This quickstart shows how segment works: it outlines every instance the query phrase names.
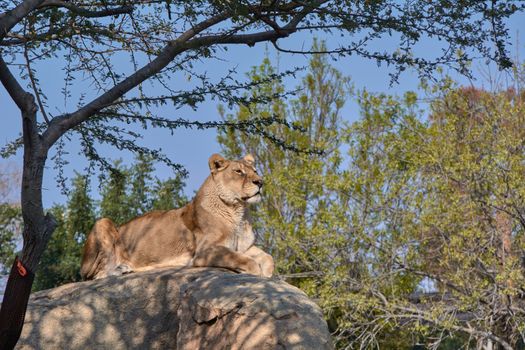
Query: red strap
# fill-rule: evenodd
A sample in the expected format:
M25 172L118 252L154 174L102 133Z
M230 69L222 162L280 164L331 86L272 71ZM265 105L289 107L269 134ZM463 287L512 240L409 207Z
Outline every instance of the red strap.
M26 269L21 262L21 261L17 259L17 269L20 276L25 277L27 275L27 271Z

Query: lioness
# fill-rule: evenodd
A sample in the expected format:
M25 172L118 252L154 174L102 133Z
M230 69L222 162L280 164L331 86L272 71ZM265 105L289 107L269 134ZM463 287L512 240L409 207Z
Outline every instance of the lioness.
M254 245L254 234L247 217L247 204L260 202L260 193L263 181L256 171L253 158L250 154L237 161L228 160L217 154L213 154L209 159L210 174L192 201L182 208L165 211L154 211L134 219L118 228L110 219L102 218L96 222L85 243L81 267L81 276L85 279L96 279L108 276L169 266L223 267L236 271L269 277L273 274L274 265L272 257Z

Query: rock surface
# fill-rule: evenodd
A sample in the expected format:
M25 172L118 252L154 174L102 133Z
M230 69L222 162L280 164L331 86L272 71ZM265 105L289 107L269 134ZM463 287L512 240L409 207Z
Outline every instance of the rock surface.
M305 296L302 291L281 281L234 273L222 269L204 268L172 268L138 273L86 282L70 284L54 289L35 293L31 297L21 338L16 349L176 349L180 350L219 349L332 349L330 335L319 307Z

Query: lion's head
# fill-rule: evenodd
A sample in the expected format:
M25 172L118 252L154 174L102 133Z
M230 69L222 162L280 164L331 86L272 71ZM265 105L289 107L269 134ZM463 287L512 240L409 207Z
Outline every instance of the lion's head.
M261 199L261 190L263 183L262 177L258 175L254 165L254 160L253 156L249 154L239 160L234 161L225 159L220 154L213 154L209 159L209 165L212 177L218 188L220 198L225 202L231 205L238 204L258 203Z

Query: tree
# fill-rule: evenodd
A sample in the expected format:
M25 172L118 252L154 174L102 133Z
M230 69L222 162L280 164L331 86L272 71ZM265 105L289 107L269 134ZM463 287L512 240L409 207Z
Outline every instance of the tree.
M523 186L524 160L523 138L525 130L522 123L525 113L525 108L522 91L506 90L493 93L471 88L444 90L442 98L433 103L431 118L426 142L433 146L424 148L431 156L421 162L421 167L428 182L427 187L430 195L423 200L420 233L426 243L420 247L422 254L427 255L431 252L436 259L429 260L422 267L436 283L439 290L450 295L449 307L460 307L468 321L468 327L457 318L454 326L489 347L495 345L509 349L525 341L522 330L525 325L523 295L525 284L523 264L524 228L523 213L525 202L525 190ZM443 313L448 314L451 310L444 308ZM449 246L443 250L444 241Z
M153 190L153 195L152 208L150 209L157 210L167 210L175 208L180 208L187 204L188 200L183 191L185 184L181 178L179 174L175 178L171 178L163 181L156 179L155 184Z
M225 116L228 121L241 121L274 113L284 116L291 123L301 128L301 133L281 126L274 126L271 132L304 147L310 146L321 152L307 154L283 150L270 141L266 141L231 130L220 133L218 139L227 154L236 158L248 151L255 155L265 180L263 200L252 214L258 238L275 259L278 273L317 300L323 309L329 325L336 338L337 348L368 346L375 343L381 348L405 348L415 344L411 330L403 331L388 323L378 326L373 299L367 295L373 282L389 288L389 297L398 295L401 291L414 290L421 278L386 278L381 270L388 270L388 258L370 248L372 237L379 235L368 229L379 226L380 217L369 212L368 206L381 195L380 190L386 185L368 186L383 174L381 170L359 161L356 148L361 142L352 143L349 137L358 124L349 126L341 119L341 110L346 100L351 97L351 82L329 64L326 56L314 55L310 61L308 73L296 89L297 99L276 100L271 104L253 104L240 108L236 114ZM262 65L253 69L249 75L251 79L263 81L276 70L266 58ZM255 87L250 93L255 96L270 91L281 91L284 87L277 81ZM343 166L344 160L342 152L346 148L350 153L349 162L358 161L355 173ZM351 194L357 189L366 194L359 200ZM324 51L324 45L314 42L313 51ZM374 134L373 129L358 135L363 138ZM376 148L377 143L362 142ZM390 236L389 241L396 241L397 237Z
M83 244L95 221L95 215L96 209L90 194L89 180L87 175L76 174L76 177L73 179L72 184L73 190L69 197L69 200L67 204L67 230L72 233L72 238L74 241Z
M359 220L353 233L361 241L360 248L365 254L371 274L366 281L357 281L360 287L349 307L363 311L361 321L354 318L346 324L350 333L359 334L368 341L376 340L383 328L404 329L419 335L428 346L437 347L445 338L463 339L466 347L473 341L479 349L495 348L512 349L523 341L524 310L523 291L525 284L522 262L523 244L523 160L523 93L512 90L488 92L472 88L455 88L450 80L445 80L430 89L433 95L429 117L424 119L416 104L416 94L410 93L403 99L365 93L361 95L363 118L349 131L351 160L348 174L351 215Z
M130 173L129 169L123 168L121 165L121 160L115 162L113 170L109 171L108 181L103 184L101 190L102 199L100 205L100 216L110 218L118 225L120 225L130 220L133 216L134 209L128 206L129 201L127 191L127 186L129 182Z
M152 205L152 198L148 194L151 190L153 178L151 174L153 170L153 161L150 157L149 159L140 154L137 158L137 162L133 168L131 176L131 192L128 201L129 204L124 204L124 205L134 209L133 218L142 215L151 209Z
M42 255L41 262L41 267L36 274L34 283L32 287L36 291L55 287L67 282L80 280L78 271L81 246L75 241L70 233L67 229L67 209L63 206L57 205L49 210L55 218L57 222L57 226L54 234Z
M85 156L106 166L110 165L97 153L98 143L108 143L118 148L148 154L177 168L176 164L156 150L141 146L133 140L140 135L128 129L125 123L137 122L142 125L173 129L181 126L206 127L221 127L221 122L204 123L153 116L149 110L152 105L170 102L177 108L183 106L194 107L209 94L229 103L243 103L236 94L245 84L229 80L213 83L205 75L192 70L193 64L200 59L210 60L218 54L218 49L233 44L253 45L258 42L272 42L277 49L288 52L277 41L300 31L327 31L341 33L349 41L329 50L340 55L354 54L393 65L398 73L410 66L427 73L438 65L458 63L461 70L471 55L480 55L496 61L503 67L509 66L506 49L508 35L504 21L512 14L523 9L523 4L504 1L480 2L476 0L464 1L461 6L449 1L438 0L427 2L370 1L250 2L195 1L178 3L133 1L89 4L56 0L26 0L16 3L2 0L0 18L0 81L19 109L22 123L22 138L4 148L7 153L23 145L24 159L21 195L24 243L20 259L28 278L17 278L11 274L0 312L0 320L7 320L7 331L0 330L1 347L13 347L21 327L20 323L33 276L46 245L58 223L50 213L45 213L42 203L42 179L47 157L51 148L56 145L61 160L64 149L64 134L78 134ZM59 104L47 99L44 87L38 77L47 64L54 65L53 58L63 59L64 85L62 91L66 101L72 100L74 107L59 108ZM438 57L427 59L415 56L411 50L419 40L427 37L443 40L445 48ZM280 118L272 118L234 125L246 133L266 135L264 128ZM372 42L393 34L398 38L399 48L382 52L374 50ZM168 76L174 76L178 82L185 73L197 79L200 85L186 89L168 84ZM78 78L77 84L87 77L86 88L77 94L72 90L73 81ZM143 84L148 79L164 89L165 94L155 95L158 91ZM124 67L119 61L124 54L129 54L131 65ZM17 79L13 70L23 65L21 78ZM21 289L14 293L15 284Z

